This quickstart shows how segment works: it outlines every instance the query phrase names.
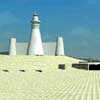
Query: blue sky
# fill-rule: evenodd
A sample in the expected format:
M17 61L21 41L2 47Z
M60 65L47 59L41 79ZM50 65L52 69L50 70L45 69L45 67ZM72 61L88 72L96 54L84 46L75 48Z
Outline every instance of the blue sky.
M100 0L1 0L0 3L0 50L6 50L8 47L8 39L11 37L16 37L18 42L19 41L21 42L28 41L29 39L30 32L31 30L31 26L30 22L32 17L32 14L33 10L37 10L40 16L41 22L41 31L43 40L48 40L48 41L52 40L52 41L56 40L56 38L57 32L60 36L61 34L64 38L65 46L65 53L68 55L72 56L85 57L89 57L100 58L100 11Z

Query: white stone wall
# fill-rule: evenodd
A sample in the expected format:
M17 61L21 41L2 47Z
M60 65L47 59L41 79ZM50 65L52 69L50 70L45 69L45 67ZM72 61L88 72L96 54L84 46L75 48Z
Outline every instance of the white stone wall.
M64 46L63 37L58 37L58 39L57 43L58 41L57 46L57 50L56 55L59 56L63 56L64 54Z
M9 55L14 55L12 56L16 55L16 38L12 38L10 39L9 50Z

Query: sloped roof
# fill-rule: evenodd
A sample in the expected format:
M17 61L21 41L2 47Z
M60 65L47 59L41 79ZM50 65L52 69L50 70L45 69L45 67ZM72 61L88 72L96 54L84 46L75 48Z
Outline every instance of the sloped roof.
M71 65L72 63L76 63L80 61L78 59L74 59L70 57L58 56L57 57L53 56L28 56L0 56L0 100L99 100L100 96L100 71L89 71L72 68ZM67 69L63 70L58 69L58 64L66 64L66 68ZM42 70L42 72L38 72L35 70ZM24 72L20 70L25 70L25 72Z

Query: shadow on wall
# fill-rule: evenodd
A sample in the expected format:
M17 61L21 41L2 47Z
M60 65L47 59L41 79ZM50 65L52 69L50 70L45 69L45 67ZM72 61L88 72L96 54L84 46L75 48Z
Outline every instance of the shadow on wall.
M5 52L0 52L1 55L9 55L9 52L7 51L3 51Z

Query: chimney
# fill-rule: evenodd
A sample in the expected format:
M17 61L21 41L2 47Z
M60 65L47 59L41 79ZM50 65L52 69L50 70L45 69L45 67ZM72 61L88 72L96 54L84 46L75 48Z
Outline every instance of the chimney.
M64 46L63 37L58 37L57 46L56 51L56 55L59 56L64 56Z
M15 56L16 54L16 38L12 38L10 39L9 48L9 55Z

